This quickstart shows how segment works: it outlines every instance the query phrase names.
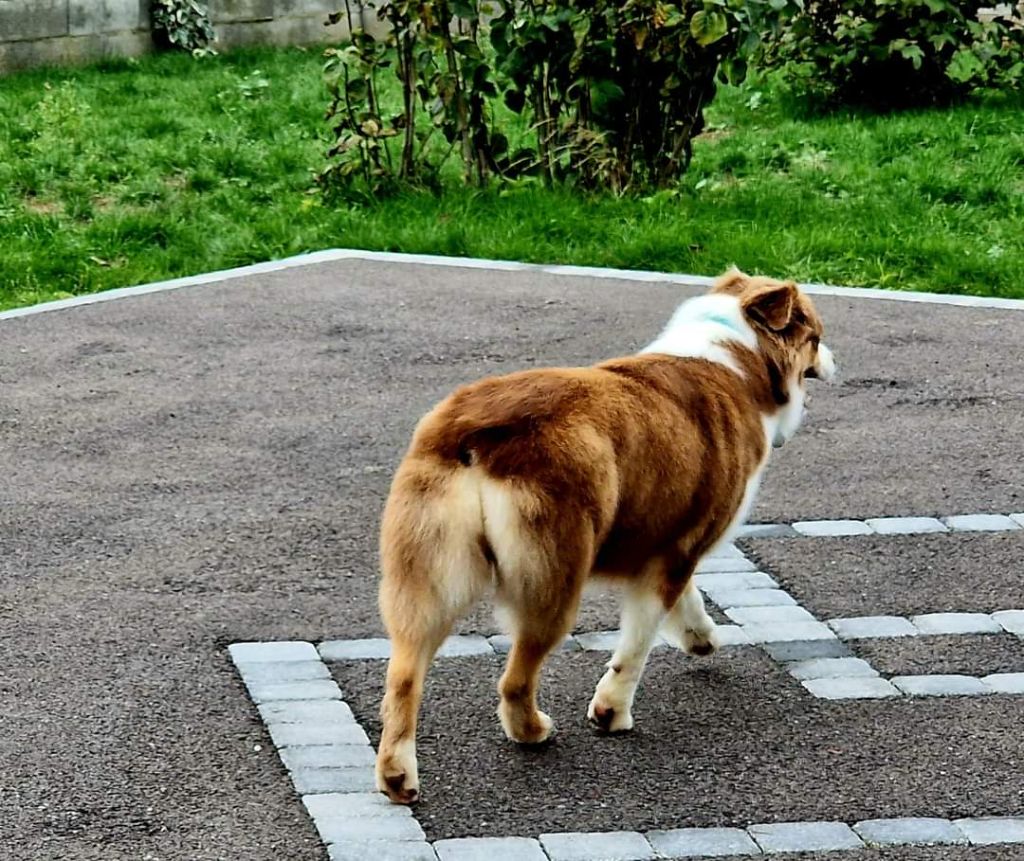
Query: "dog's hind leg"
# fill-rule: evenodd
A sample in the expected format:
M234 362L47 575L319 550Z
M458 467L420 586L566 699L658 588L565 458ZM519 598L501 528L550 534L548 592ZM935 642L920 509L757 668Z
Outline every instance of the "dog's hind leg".
M538 744L547 740L553 729L552 720L537 706L537 694L541 668L549 653L559 645L571 629L576 615L581 588L575 588L553 606L525 602L514 608L506 607L513 615L513 641L505 669L498 686L500 698L498 712L503 729L510 740L524 744Z
M497 599L505 617L511 622L512 646L498 688L500 697L498 715L507 738L518 743L537 744L547 741L553 729L552 720L536 705L540 674L545 658L562 642L573 626L584 584L592 565L593 532L589 524L563 511L544 529L520 530L515 512L497 505L493 497L485 505L489 533L497 560Z
M485 592L491 581L491 564L481 544L478 493L459 479L442 476L429 493L403 490L404 475L400 474L397 489L386 507L381 537L382 577L380 587L380 611L392 645L381 709L382 731L376 765L376 784L393 802L410 804L418 799L419 783L415 737L425 677L433 658L457 619ZM418 488L425 482L415 473L405 486Z
M702 656L711 654L719 649L719 641L715 622L706 611L702 597L692 575L687 581L682 594L669 613L662 627L662 633L670 642L689 654Z
M382 732L376 765L376 781L379 790L386 793L393 802L405 804L413 803L418 799L419 789L418 765L416 753L416 728L426 672L446 633L440 626L432 632L426 632L422 638L391 636L391 651L386 680L386 691L381 706Z

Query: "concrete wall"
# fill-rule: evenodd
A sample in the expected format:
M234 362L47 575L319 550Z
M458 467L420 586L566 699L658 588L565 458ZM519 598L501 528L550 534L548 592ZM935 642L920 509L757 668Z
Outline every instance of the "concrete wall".
M0 73L39 65L80 63L109 56L136 56L154 49L150 25L150 0L0 0ZM344 23L330 27L324 26L328 13L344 9L344 0L210 0L210 10L220 49L252 44L305 44L345 38L347 27ZM376 21L373 11L364 12L365 24L372 28Z

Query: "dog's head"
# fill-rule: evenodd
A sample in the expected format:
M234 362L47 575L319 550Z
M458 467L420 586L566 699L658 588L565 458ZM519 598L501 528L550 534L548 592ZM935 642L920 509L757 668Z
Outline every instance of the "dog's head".
M811 300L791 281L782 281L760 276L749 276L734 268L721 277L712 289L712 293L726 294L736 297L745 321L756 335L760 349L768 359L776 401L780 404L773 435L773 443L777 448L792 437L800 425L804 409L805 382L809 377L831 382L837 367L832 352L822 341L825 327Z

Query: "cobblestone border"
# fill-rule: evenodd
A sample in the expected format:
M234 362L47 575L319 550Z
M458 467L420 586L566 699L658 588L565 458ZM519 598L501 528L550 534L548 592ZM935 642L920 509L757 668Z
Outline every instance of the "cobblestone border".
M964 819L920 818L873 819L851 824L840 822L796 822L753 824L746 827L679 828L670 830L543 834L533 837L461 838L429 842L410 808L393 805L374 789L373 761L375 753L366 734L343 699L322 657L311 642L232 643L228 652L271 737L280 758L332 861L494 861L588 861L597 857L611 861L650 861L661 858L738 857L788 852L859 850L871 847L905 845L947 845L978 846L1024 842L1024 818L990 817ZM484 638L464 638L473 642L466 654L492 654L496 649ZM380 657L379 652L361 651L367 657Z
M994 532L1016 531L1024 528L1024 512L1005 514L982 513L934 517L909 516L905 517L878 517L861 520L847 519L797 521L792 523L750 524L741 528L738 538L819 537L838 537L872 535L914 535L939 533Z
M717 626L721 646L758 646L815 697L829 700L872 699L906 696L1024 695L1024 672L991 674L983 677L961 675L927 674L886 678L868 662L855 656L847 643L855 640L937 635L1011 634L1024 639L1024 609L1003 610L992 613L933 613L908 617L892 616L851 617L821 621L801 605L768 574L758 571L739 549L731 545L703 562L696 577L697 587L734 623ZM321 658L333 661L383 659L390 657L390 642L384 638L323 641L318 647ZM508 636L455 635L447 639L439 651L438 657L506 654L511 644ZM613 652L620 634L615 630L570 634L561 649L603 652ZM656 648L668 646L661 639Z
M410 265L426 265L501 271L532 272L559 276L610 279L649 283L667 283L702 288L709 287L715 280L710 277L684 274L578 266L534 264L511 261L371 251L356 249L328 249L320 251L209 273L130 287L121 288L0 312L0 320L75 307L150 293L220 282L304 266L349 259ZM883 300L1017 311L1024 310L1024 300L960 295L887 290L879 288L855 288L809 283L800 286L808 294L857 299Z

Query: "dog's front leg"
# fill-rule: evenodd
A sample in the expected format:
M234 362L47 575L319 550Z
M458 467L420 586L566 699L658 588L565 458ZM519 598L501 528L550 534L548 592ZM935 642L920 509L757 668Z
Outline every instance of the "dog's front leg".
M606 732L624 732L632 729L634 723L631 711L636 689L660 625L666 614L666 609L657 589L652 588L646 577L626 591L622 604L620 641L598 685L588 710L588 718L593 725Z
M710 655L719 649L719 639L715 622L706 611L702 597L692 576L688 580L681 596L669 613L662 627L662 633L669 642L691 655Z

